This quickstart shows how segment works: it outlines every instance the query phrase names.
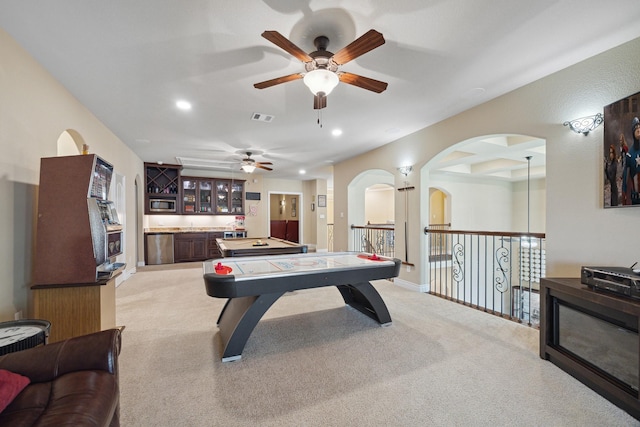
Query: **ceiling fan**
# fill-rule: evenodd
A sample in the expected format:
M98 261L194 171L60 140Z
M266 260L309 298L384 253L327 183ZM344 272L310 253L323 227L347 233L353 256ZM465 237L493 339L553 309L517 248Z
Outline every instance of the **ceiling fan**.
M384 35L372 29L336 53L326 51L330 40L325 36L315 37L314 44L317 50L308 54L276 31L266 31L262 33L263 37L289 53L304 63L306 72L292 74L254 84L255 88L262 89L286 82L302 79L314 95L314 109L321 109L327 106L327 96L337 85L339 81L378 93L385 91L388 83L347 72L338 71L339 67L376 48L385 43Z
M242 160L241 164L241 168L244 172L248 173L252 173L256 168L263 169L268 171L272 171L273 169L264 165L272 165L272 162L258 162L251 158L252 152L246 152L247 157Z

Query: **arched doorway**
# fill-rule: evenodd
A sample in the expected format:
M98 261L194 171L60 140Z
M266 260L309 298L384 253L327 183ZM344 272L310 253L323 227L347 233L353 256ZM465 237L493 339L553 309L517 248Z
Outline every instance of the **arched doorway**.
M528 232L544 234L545 228L546 171L545 140L533 136L506 134L476 137L453 145L433 158L421 169L422 201L430 203L421 210L421 219L429 224L424 243L428 256L422 279L432 292L479 307L490 308L506 315L523 318L525 311L522 307L529 307L526 316L530 316L533 305L523 300L535 294L539 281L538 271L544 266L544 249L531 249L534 244L544 245L544 237L533 243ZM450 227L450 232L437 232ZM529 218L532 226L529 231Z
M421 197L422 203L421 219L424 224L450 223L453 229L466 230L526 231L527 218L530 214L533 232L545 232L546 166L546 140L537 137L509 134L499 134L474 137L454 145L441 152L421 168ZM530 196L531 209L529 213L527 200ZM528 179L532 185L527 185Z
M450 199L446 193L436 188L429 188L429 226L434 225L442 225L450 223L449 208Z
M77 155L82 153L82 148L84 144L84 140L80 134L76 131L72 129L67 129L60 134L57 141L57 151L56 149L57 156L62 156Z
M390 225L395 224L395 212L394 175L384 170L376 170L365 171L356 176L351 182L348 187L348 223L352 226L356 226L361 227L366 225L368 220L367 215L376 221L380 220ZM348 238L348 246L347 250L362 250L363 247L362 242L355 240L354 233L350 230ZM382 209L378 205L379 212L374 214L372 211L379 203L384 203L392 206L393 208L386 206ZM374 239L369 239L369 242Z

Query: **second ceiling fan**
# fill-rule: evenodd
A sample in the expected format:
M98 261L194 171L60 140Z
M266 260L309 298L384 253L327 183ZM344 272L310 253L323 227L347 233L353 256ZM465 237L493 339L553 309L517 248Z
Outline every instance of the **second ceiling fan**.
M266 31L262 33L263 37L289 53L304 63L306 72L292 74L254 84L255 88L262 89L286 82L302 79L314 95L314 109L321 109L327 106L327 96L340 81L349 84L378 93L383 92L387 87L387 83L347 72L338 71L338 67L384 44L385 40L382 34L372 29L336 53L326 51L330 40L324 36L319 36L313 41L317 50L308 54L282 35L276 31Z

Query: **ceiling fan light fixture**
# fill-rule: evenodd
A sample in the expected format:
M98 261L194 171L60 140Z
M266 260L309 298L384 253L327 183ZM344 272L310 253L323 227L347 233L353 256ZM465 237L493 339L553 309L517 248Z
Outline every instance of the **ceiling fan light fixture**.
M329 95L334 88L339 84L339 78L335 73L325 69L317 69L306 73L303 79L304 83L315 96L322 92L325 96Z
M243 164L241 167L241 169L245 172L250 174L251 173L255 170L256 166L252 164Z

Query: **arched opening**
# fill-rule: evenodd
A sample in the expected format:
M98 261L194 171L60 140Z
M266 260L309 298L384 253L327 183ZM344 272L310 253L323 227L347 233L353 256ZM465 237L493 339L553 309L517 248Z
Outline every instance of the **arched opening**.
M438 207L442 196L432 191L436 189L445 193L442 223L451 223L451 228L461 230L486 230L516 232L527 231L527 223L530 218L531 232L545 232L546 166L546 141L541 138L523 135L502 134L475 137L449 147L423 166L421 173L422 201L429 201L429 206L424 206L420 217L425 224L437 223L433 215L439 216ZM434 211L431 206L432 202L436 203Z
M373 219L377 224L379 220L384 224L391 224L395 223L395 215L394 174L380 169L365 171L356 176L351 182L348 187L348 222L350 226L362 227L366 225L368 220ZM358 233L358 237L354 237L354 233L350 231L348 239L348 248L338 248L337 250L365 250L372 252L376 249L371 246L373 240L376 240ZM391 205L392 209L386 207L382 209L378 206L374 207L373 201L377 199L379 201L385 200L384 203ZM379 209L380 213L373 213L374 209ZM364 238L367 242L356 241ZM384 243L389 239L383 238Z
M421 169L422 204L421 218L429 227L424 240L428 261L422 275L423 283L427 283L431 292L461 302L486 309L527 322L537 322L539 278L543 276L544 267L546 176L546 140L524 135L503 134L477 137L456 144L437 155Z
M76 131L72 129L68 129L63 132L59 135L57 142L57 156L64 156L77 155L82 153L82 148L85 143L81 135Z
M429 225L442 225L450 223L450 199L446 193L436 188L429 188Z
M144 243L143 239L144 235L141 231L143 229L144 197L143 189L145 189L144 182L140 176L137 173L134 182L134 196L135 216L136 220L135 225L135 230L133 230L135 237L136 266L144 266Z

